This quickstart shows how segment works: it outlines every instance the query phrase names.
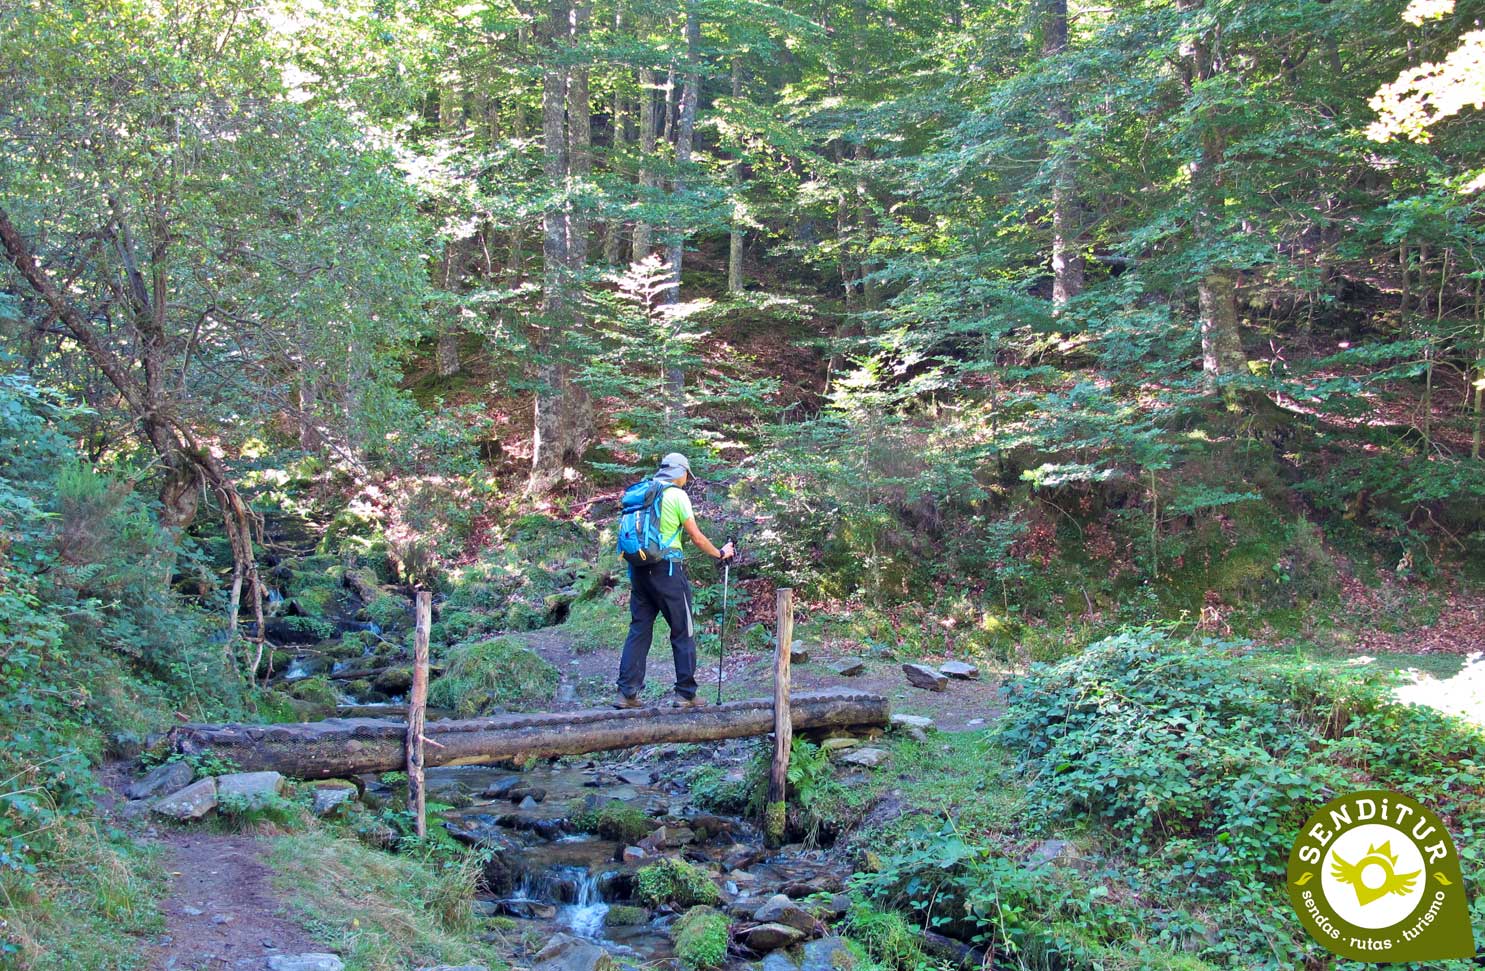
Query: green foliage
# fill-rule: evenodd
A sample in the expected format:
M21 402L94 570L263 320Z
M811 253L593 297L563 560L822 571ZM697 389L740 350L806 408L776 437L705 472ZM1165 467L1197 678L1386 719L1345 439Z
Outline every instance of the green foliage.
M362 615L368 620L375 623L385 631L410 627L412 616L410 602L404 597L394 594L382 593L362 608Z
M742 815L754 800L754 791L759 780L746 777L738 779L727 779L728 771L720 765L703 765L693 768L687 778L687 786L691 794L691 800L696 807L705 811L719 814Z
M725 962L729 938L727 917L707 906L696 906L689 910L678 919L672 929L676 953L682 964L693 971L707 971L720 967Z
M430 684L429 704L469 717L508 707L545 703L550 700L560 680L559 671L516 638L502 637L461 646L449 652L444 673Z
M322 674L294 681L289 689L289 694L295 699L332 709L340 703L340 695L333 682Z
M620 800L612 800L580 809L571 818L572 825L580 831L597 834L604 839L613 840L628 844L633 844L647 835L655 828L648 816L640 809Z
M859 943L873 962L891 971L926 971L934 967L934 963L923 951L920 934L899 913L882 909L862 900L854 900L847 916L846 930L851 939Z
M720 904L721 893L705 870L679 859L665 858L645 866L635 874L634 897L640 903L647 906L671 904L683 907Z

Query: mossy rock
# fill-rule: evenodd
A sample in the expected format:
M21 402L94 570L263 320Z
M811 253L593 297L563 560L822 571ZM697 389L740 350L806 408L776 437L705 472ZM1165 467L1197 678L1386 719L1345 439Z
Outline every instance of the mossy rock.
M686 907L721 903L721 894L706 871L682 860L666 858L641 868L636 874L634 884L634 897L640 903L651 907L669 904Z
M603 918L605 926L614 927L640 926L649 923L651 917L649 911L642 907L623 905L611 905Z
M335 624L319 617L303 616L289 616L282 619L282 623L289 629L314 641L322 641L331 639L337 634L337 628ZM273 629L270 625L270 636Z
M431 684L428 701L435 707L451 710L461 717L474 717L502 708L550 701L561 678L557 669L515 638L503 637L460 646L449 653L444 674Z
M411 618L411 604L406 598L391 594L383 593L364 606L360 613L362 618L376 624L384 630L406 626Z
M335 603L336 592L335 588L326 586L307 587L292 596L292 602L304 615L314 617L323 617Z
M643 838L653 831L655 825L642 810L620 800L612 800L605 803L590 805L578 811L571 819L572 824L581 831L595 834L605 839L631 844Z
M373 682L374 689L388 695L400 695L405 693L410 689L413 679L412 667L403 665L387 669L380 673Z
M333 684L324 675L317 675L293 682L289 689L290 696L297 700L311 703L333 709L339 702L339 696Z
M682 964L693 971L710 971L721 966L726 958L729 939L729 922L724 915L708 906L695 906L686 912L673 926L672 931L676 954Z

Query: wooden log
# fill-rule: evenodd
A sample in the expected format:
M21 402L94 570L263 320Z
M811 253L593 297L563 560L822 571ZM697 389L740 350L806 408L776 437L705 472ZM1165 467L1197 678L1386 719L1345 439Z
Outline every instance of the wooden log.
M736 701L700 709L653 708L503 715L479 719L428 721L424 734L430 746L425 753L425 766L484 764L515 758L552 757L651 744L701 742L764 735L775 729L775 698ZM269 725L241 724L176 726L168 736L172 749L188 755L210 751L231 759L244 771L273 770L294 778L315 779L400 770L405 765L405 722L395 719L354 718L305 723ZM888 700L880 695L854 691L793 693L790 702L792 729L861 729L886 726L891 718Z
M408 719L405 740L409 809L415 820L416 834L421 838L426 836L426 799L424 781L424 740L426 705L429 675L429 646L431 627L431 592L419 590L416 594L413 679L409 695Z
M774 750L767 793L765 817L765 837L771 846L782 845L786 826L787 775L793 736L790 689L793 623L793 591L788 588L779 588L776 593L778 625L774 669Z

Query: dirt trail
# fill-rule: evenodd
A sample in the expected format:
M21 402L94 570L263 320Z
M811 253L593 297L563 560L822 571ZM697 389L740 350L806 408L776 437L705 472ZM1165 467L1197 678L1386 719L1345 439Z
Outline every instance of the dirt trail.
M262 858L264 846L256 837L191 832L162 833L161 842L168 850L167 866L172 878L169 896L162 905L167 930L148 954L148 967L155 971L211 971L264 969L270 955L321 951L299 926L283 916L284 906L271 888L271 871Z
M864 672L848 678L830 669L830 663L862 655L848 645L811 643L808 662L792 667L792 683L798 690L853 689L880 694L890 698L893 712L930 716L942 731L972 730L993 722L1004 708L1000 675L991 671L982 672L982 681L951 681L944 692L927 691L908 684L901 670L901 660L863 657ZM548 628L525 635L529 646L557 668L573 691L559 695L562 700L547 707L551 710L578 710L605 703L613 696L620 645L582 654L560 628ZM726 700L772 695L772 653L758 653L729 645L723 675ZM646 698L670 684L675 675L668 645L652 649L649 657ZM715 656L704 656L698 659L697 677L703 698L710 703L716 699L717 671ZM918 661L935 667L945 659L924 657ZM650 703L663 703L669 696L662 694Z

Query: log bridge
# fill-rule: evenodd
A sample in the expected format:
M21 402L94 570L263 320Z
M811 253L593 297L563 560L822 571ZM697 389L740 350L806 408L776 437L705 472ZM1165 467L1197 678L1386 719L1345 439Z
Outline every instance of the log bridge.
M653 708L503 715L476 719L429 721L424 730L426 766L483 764L512 759L554 757L652 744L704 742L770 734L775 728L775 698L732 701L699 709ZM298 779L319 779L405 769L407 722L393 719L345 718L298 724L191 724L175 727L168 737L174 750L184 754L211 753L230 759L244 771L275 771ZM794 692L786 696L794 730L860 730L886 727L891 713L886 697L854 691Z

